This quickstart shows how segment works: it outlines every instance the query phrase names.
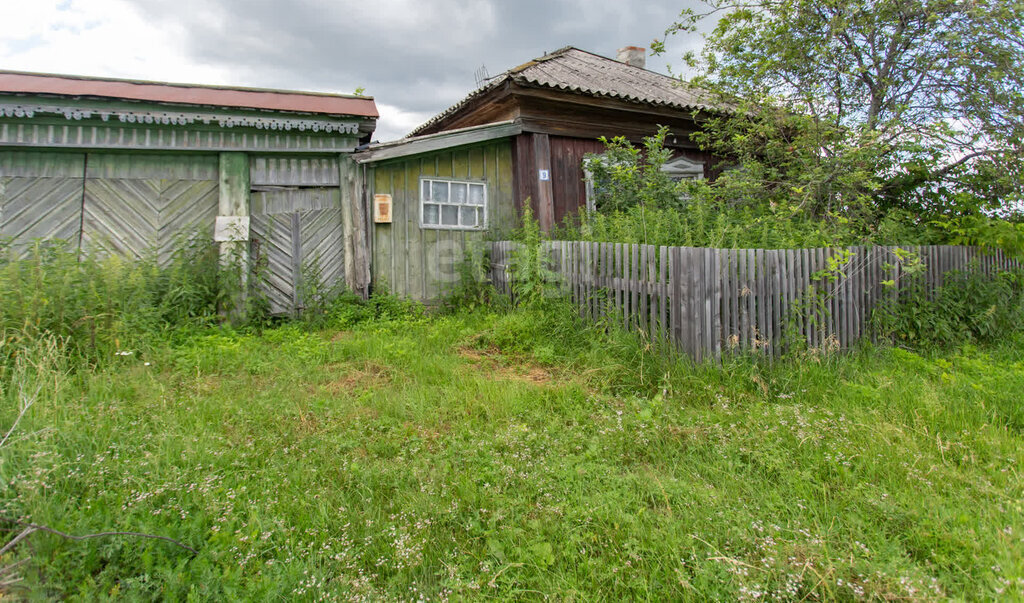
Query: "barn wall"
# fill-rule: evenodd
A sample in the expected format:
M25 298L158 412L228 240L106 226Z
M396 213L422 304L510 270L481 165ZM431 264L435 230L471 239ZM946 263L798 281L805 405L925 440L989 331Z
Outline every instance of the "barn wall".
M434 301L448 293L458 278L458 267L465 253L487 240L506 235L516 226L516 213L513 204L511 142L507 139L482 144L381 162L372 166L368 184L370 194L392 194L393 223L373 225L373 252L372 269L373 281L377 290L386 289L394 294L423 301ZM429 176L487 181L488 230L482 231L421 229L419 223L419 178Z
M137 155L89 153L86 164L81 239L82 250L112 252L130 258L144 258L155 252L160 265L168 264L185 239L211 240L218 206L218 158L214 155Z
M58 239L68 241L77 246L81 229L83 182L85 155L80 153L0 152L0 238L10 242L17 256L24 254L34 239Z
M210 241L217 209L217 157L213 155L137 155L90 153L59 153L28 151L0 151L0 236L10 240L16 253L23 254L35 239L67 241L72 247L88 251L110 252L132 258L155 257L164 265L168 262L184 237L199 237Z

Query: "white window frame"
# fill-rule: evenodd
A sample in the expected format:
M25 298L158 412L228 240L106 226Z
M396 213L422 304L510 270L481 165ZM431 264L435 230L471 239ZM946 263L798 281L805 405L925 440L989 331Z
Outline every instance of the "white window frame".
M486 230L488 223L488 188L486 180L468 180L429 176L424 176L419 179L419 225L421 229L480 231ZM443 205L459 208L466 207L473 207L482 208L482 219L480 223L474 226L435 224L426 224L424 220L425 204L439 205L438 216L439 223ZM467 203L463 204L433 201L430 197L431 185L435 182L444 182L449 184L449 195L451 188L451 184L467 184ZM480 186L483 191L483 205L468 203L470 186ZM461 222L461 212L459 212L459 219Z
M661 171L666 173L674 180L679 181L684 179L697 180L704 180L704 162L692 160L684 156L681 156L670 160L661 166Z

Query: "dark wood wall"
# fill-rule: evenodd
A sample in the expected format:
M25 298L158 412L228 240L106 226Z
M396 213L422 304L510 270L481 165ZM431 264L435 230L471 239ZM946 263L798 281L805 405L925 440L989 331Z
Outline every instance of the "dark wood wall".
M517 213L521 214L526 199L530 199L532 212L540 219L543 213L538 201L544 196L538 176L538 169L549 169L552 213L550 217L554 225L560 225L569 217L576 216L586 205L586 193L582 163L586 153L601 153L604 147L599 140L554 136L548 137L549 158L536 157L536 136L547 136L541 134L525 133L516 137L514 145L514 190Z
M550 174L550 193L551 205L550 226L558 226L575 217L586 207L586 189L583 161L586 155L604 153L604 144L597 139L559 136L535 133L523 133L515 138L513 145L513 189L517 215L521 215L525 200L529 199L534 216L541 222L542 228L548 226L540 200L545 199L545 190L538 178L538 169L548 169ZM716 158L710 154L694 149L674 148L673 157L684 156L692 160L703 162L705 167L705 178L712 178ZM537 137L547 137L550 158L537 157L537 148L545 148L537 143Z

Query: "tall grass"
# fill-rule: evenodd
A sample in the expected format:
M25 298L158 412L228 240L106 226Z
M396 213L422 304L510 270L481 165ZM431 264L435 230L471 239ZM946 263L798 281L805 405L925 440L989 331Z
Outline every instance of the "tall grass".
M66 340L66 352L79 359L93 361L142 344L155 334L188 325L206 324L215 319L225 283L216 248L212 243L194 242L183 244L164 265L160 266L154 257L138 261L97 253L81 254L71 246L60 242L37 241L18 257L11 248L0 254L0 340L0 364L9 363L19 349L48 334Z

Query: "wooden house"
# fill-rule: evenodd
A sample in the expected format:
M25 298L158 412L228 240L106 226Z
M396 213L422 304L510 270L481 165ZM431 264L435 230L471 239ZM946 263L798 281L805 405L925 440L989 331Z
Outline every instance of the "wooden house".
M363 255L365 231L357 169L350 154L371 136L378 114L373 98L274 90L204 86L0 71L0 240L15 253L22 252L35 239L60 239L83 250L103 250L132 257L153 256L166 263L182 236L216 237L225 252L231 251L250 264L263 266L261 283L275 313L301 309L300 285L304 266L319 266L324 285L344 279L353 290L366 290L369 278L367 258Z
M504 235L515 228L525 203L530 203L543 231L572 217L588 204L588 186L582 163L586 154L604 152L600 137L624 136L636 144L663 125L671 129L667 141L675 157L665 168L678 178L704 178L713 175L714 158L700 151L689 137L699 127L694 113L714 110L695 90L670 77L643 69L643 48L626 47L615 60L568 47L520 65L497 76L401 140L372 145L355 157L364 167L368 198L390 206L386 217L375 220L370 233L373 281L398 294L427 301L439 297L458 277L457 265L474 243Z

